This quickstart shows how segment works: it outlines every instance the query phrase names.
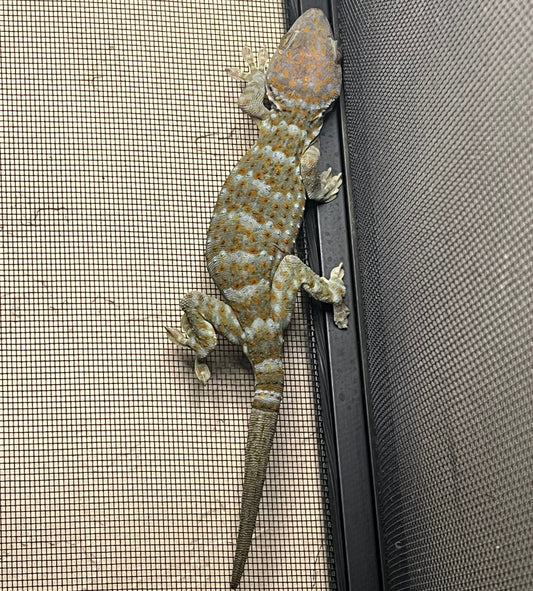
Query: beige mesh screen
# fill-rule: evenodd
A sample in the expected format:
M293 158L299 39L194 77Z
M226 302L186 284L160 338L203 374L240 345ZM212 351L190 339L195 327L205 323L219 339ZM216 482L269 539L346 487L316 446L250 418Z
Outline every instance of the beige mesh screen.
M95 0L83 2L3 2L0 10L2 110L1 167L2 248L1 463L1 589L101 591L221 589L227 586L235 540L252 376L241 353L223 341L211 358L212 379L205 389L194 378L191 355L166 340L164 326L179 322L178 298L192 288L216 294L203 262L204 235L217 192L228 172L255 137L254 125L236 108L240 85L225 75L225 66L240 66L242 44L273 49L285 28L282 2L126 2ZM316 435L315 401L306 320L299 305L286 348L287 388L258 527L242 589L328 589L330 554L322 494L321 452Z

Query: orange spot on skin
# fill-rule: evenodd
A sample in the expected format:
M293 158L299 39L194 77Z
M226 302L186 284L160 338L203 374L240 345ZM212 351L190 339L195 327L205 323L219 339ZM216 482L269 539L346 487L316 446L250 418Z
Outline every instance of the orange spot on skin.
M240 249L242 245L242 237L239 235L235 235L233 238L230 248L230 250L234 252Z
M273 169L276 176L278 176L282 173L283 169L283 165L280 163L278 162L273 165Z

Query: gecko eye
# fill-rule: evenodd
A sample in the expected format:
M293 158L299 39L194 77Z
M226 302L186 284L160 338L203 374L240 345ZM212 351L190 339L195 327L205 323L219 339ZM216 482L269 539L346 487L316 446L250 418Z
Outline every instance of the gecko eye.
M294 40L295 36L295 35L294 31L288 31L282 38L278 46L279 51L280 50L285 50L289 48L292 44Z

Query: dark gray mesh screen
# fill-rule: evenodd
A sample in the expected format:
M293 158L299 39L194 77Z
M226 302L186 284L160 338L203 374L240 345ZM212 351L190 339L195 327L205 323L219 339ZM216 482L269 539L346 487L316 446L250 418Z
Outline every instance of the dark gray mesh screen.
M532 290L533 284L531 148L532 67L531 60L531 5L521 1L368 1L340 2L340 21L343 46L347 117L367 339L370 403L375 435L379 513L389 589L533 589L531 530L532 502Z

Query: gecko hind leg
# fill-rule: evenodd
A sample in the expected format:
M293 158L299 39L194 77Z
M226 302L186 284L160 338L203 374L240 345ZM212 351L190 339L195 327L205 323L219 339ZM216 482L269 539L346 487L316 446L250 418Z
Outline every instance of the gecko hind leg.
M302 287L310 296L319 301L333 304L335 324L340 328L347 328L349 311L343 300L346 289L343 282L344 271L341 263L331 271L329 279L319 276L295 255L287 255L281 262L274 276L271 295L272 301L272 309L280 319L283 329L289 324L298 288Z
M204 358L215 348L217 341L217 332L223 335L231 342L242 345L243 332L238 320L230 306L214 297L198 292L190 292L180 301L180 307L184 311L179 328L166 328L167 334L171 341L178 345L188 347L196 353L195 360L195 373L198 379L204 384L209 380L211 373Z

